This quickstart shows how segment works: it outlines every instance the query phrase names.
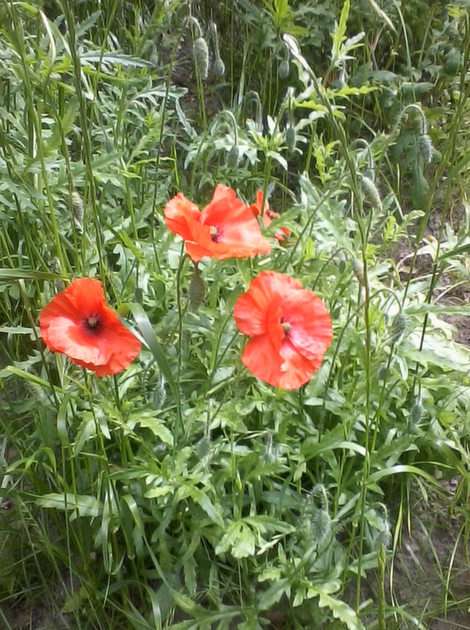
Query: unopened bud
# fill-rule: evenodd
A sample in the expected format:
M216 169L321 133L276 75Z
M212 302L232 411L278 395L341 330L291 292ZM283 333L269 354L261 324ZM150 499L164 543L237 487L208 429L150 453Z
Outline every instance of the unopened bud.
M407 319L402 313L398 313L395 317L392 323L391 330L391 338L392 342L397 342L401 338L404 333L406 329L407 323Z
M239 162L240 157L240 153L239 148L237 145L233 145L231 149L228 154L227 161L227 165L231 168L236 168Z
M286 140L286 144L289 152L291 153L295 150L296 142L297 139L295 127L291 125L287 127L285 135Z
M208 76L209 64L209 52L207 42L202 36L197 38L194 42L193 49L194 58L196 69L198 73L202 80L206 80Z
M418 141L418 145L419 151L425 163L430 163L433 158L433 153L434 151L432 141L428 134L424 134L419 137Z
M353 272L360 284L364 284L364 267L362 261L361 261L357 259L353 259L352 264Z
M278 71L279 78L283 80L287 79L290 73L290 65L288 60L284 59L279 66Z
M377 187L372 179L366 176L361 176L361 184L364 195L367 201L374 207L378 209L382 209L382 202Z
M73 191L71 196L73 213L74 213L74 221L77 229L81 230L83 229L84 207L82 198L77 191Z
M213 67L213 72L214 76L219 77L223 77L225 74L225 65L221 57L217 57L214 62Z
M205 297L205 284L203 279L198 268L195 267L192 274L190 282L189 290L190 304L192 309L196 311L203 302Z
M413 424L418 424L423 416L424 408L420 402L419 401L415 403L411 409L410 414L410 419Z

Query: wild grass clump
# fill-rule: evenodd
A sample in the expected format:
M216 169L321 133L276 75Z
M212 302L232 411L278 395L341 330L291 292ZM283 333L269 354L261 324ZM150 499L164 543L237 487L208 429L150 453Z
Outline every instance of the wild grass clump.
M209 3L189 2L38 2L5 2L0 8L0 495L0 617L5 627L148 628L425 628L434 619L469 608L452 579L458 550L467 542L470 397L468 331L468 157L470 21L466 3L378 2L268 0ZM437 602L405 597L395 580L402 540L413 539L415 502L442 513L445 498L457 523L447 560L435 551L441 588Z

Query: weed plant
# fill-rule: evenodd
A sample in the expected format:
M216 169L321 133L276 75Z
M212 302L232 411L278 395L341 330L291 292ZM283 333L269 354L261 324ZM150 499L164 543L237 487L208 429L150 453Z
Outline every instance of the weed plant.
M442 570L443 600L428 611L417 610L395 595L394 566L404 533L412 531L412 496L444 496L443 480L458 479L451 510L463 518L459 540L467 541L470 409L470 348L457 340L450 319L468 318L469 241L469 85L470 26L467 2L291 0L188 2L183 0L3 1L0 7L0 619L5 628L39 627L42 614L54 628L350 628L426 628L432 617L467 608L470 600L453 596L451 573L457 547ZM322 298L332 316L334 340L319 371L298 391L285 391L258 380L241 365L244 339L233 320L234 303L256 275L268 269L291 275ZM115 377L100 378L45 349L37 328L40 310L75 277L99 277L110 302L144 344L139 359ZM274 245L270 255L247 260L204 260L196 266L164 223L163 208L178 191L204 207L218 183L229 185L249 204L260 190L279 215L264 232ZM275 232L288 227L290 236L277 244Z

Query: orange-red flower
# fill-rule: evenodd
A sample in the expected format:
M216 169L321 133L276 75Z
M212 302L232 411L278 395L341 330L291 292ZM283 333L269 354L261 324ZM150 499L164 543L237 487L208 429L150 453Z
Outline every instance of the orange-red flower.
M139 354L141 345L137 338L123 325L115 312L107 305L101 282L95 279L83 278L74 281L64 290L56 295L44 308L40 314L40 334L49 350L65 354L74 363L93 371L99 376L106 376L119 373L127 367Z
M259 274L251 283L248 291L240 296L235 303L234 314L235 321L240 331L250 337L242 356L242 360L246 368L258 378L274 386L289 390L296 389L305 384L320 367L324 355L332 340L332 328L330 316L321 299L310 290L303 289L301 284L287 275L269 271Z
M205 257L210 257L218 259L251 257L262 254L268 254L271 249L271 245L263 236L251 209L240 200L233 189L220 184L216 187L212 200L202 211L181 193L178 194L167 203L164 211L166 225L171 231L184 239L187 254L196 262Z
M280 218L280 214L272 210L267 200L264 204L264 211L263 208L263 202L264 196L262 191L258 191L256 195L256 202L250 206L255 216L262 214L263 224L265 228L269 227L274 219ZM287 227L282 227L275 233L275 237L280 243L290 236L291 232Z

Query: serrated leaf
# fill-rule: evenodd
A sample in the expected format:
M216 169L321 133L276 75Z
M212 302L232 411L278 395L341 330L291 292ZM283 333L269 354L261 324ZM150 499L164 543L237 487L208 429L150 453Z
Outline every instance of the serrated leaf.
M349 630L363 630L364 626L357 616L353 609L351 608L344 602L335 598L324 592L319 592L319 607L327 607L332 612L333 616L345 624Z
M154 417L150 416L144 416L138 419L137 418L137 423L142 427L150 429L154 435L160 439L161 441L170 446L173 446L174 442L173 436L171 432L161 421Z
M258 604L259 610L269 610L272 606L278 602L285 593L290 594L290 586L287 577L279 580L273 584L265 591L259 596Z

